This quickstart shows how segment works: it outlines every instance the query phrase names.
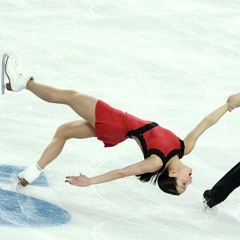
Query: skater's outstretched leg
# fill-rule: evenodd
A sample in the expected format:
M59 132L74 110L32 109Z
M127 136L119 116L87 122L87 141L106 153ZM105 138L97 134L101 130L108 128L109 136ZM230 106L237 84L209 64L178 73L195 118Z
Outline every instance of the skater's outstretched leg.
M30 77L23 74L18 67L17 62L10 56L6 58L5 69L5 73L7 76L9 81L6 85L7 90L15 91L16 92L26 88L40 98L48 102L55 103L64 104L68 105L80 116L92 124L93 128L95 125L95 108L97 101L97 99L87 95L78 92L73 90L63 90L52 87L42 84L36 82L33 77Z
M27 77L22 74L17 67L17 65L13 58L8 57L6 61L5 70L5 74L7 75L9 82L6 87L9 90L16 92L26 88L41 99L48 102L68 105L80 116L84 119L67 123L60 126L57 130L51 142L44 151L37 163L32 164L19 174L19 181L20 185L25 186L38 178L42 170L60 154L67 140L71 138L78 138L78 139L94 137L95 133L94 129L95 125L95 110L97 99L73 90L63 90L59 89L35 82L34 77Z
M32 92L40 98L48 102L63 104L67 104L68 105L85 120L80 120L67 123L64 124L59 127L58 128L51 142L44 151L42 155L38 161L34 166L31 165L19 174L20 183L23 187L34 181L37 177L38 178L42 170L58 156L61 152L67 140L71 138L78 138L78 139L94 137L95 135L94 129L95 121L95 108L97 99L91 97L86 95L81 94L75 91L69 90L62 90L47 86L47 85L40 84L33 81L29 81L26 88Z
M83 94L73 90L66 90L58 89L53 87L38 83L35 81L29 81L27 85L27 89L43 100L48 102L68 105L69 106L80 116L89 122L94 128L95 124L95 109L97 101L97 99L93 97Z

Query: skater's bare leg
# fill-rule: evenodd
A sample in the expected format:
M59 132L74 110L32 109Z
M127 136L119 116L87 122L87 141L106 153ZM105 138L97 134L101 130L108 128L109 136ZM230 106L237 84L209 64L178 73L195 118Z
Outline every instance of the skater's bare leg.
M36 83L32 77L28 77L22 74L17 67L16 61L12 57L8 57L5 64L5 73L9 81L7 84L7 90L11 90L16 92L26 88L40 98L48 102L63 104L69 105L77 114L86 120L94 127L95 125L95 110L97 99L87 95L82 94L72 90L62 90L42 84Z
M68 105L80 116L86 120L94 127L95 125L95 109L97 101L97 99L93 97L83 94L73 90L63 90L52 87L42 84L38 83L34 81L29 81L27 85L27 89L43 100L48 102Z
M94 137L94 129L90 123L84 120L78 120L80 121L75 121L64 124L59 127L56 132L51 143L46 148L38 162L39 168L43 169L58 156L61 152L67 140L71 138L78 138L78 139Z
M72 122L61 125L57 130L52 141L45 150L40 158L37 163L32 164L19 174L19 182L22 186L26 186L27 184L32 182L39 177L42 169L56 158L61 152L63 148L66 141L71 138L87 138L95 136L94 126L95 128L95 110L97 99L87 95L82 94L72 90L61 90L56 88L41 84L35 82L33 78L25 76L18 71L16 67L16 63L13 58L8 58L5 64L5 73L9 81L7 89L16 92L26 88L40 98L48 102L63 104L70 106L78 115L85 119Z
M49 102L69 105L75 112L86 120L80 120L64 124L59 127L56 132L53 139L44 151L38 162L27 167L23 172L19 173L19 181L20 185L25 186L33 181L40 176L41 170L47 166L51 162L60 154L67 140L71 138L87 138L95 136L94 125L95 127L95 110L97 99L71 90L62 90L45 85L37 83L31 80L27 83L27 89L43 100Z
M32 182L39 177L40 174L42 170L57 157L61 152L67 140L71 138L78 138L78 139L94 137L94 129L90 123L85 120L78 120L61 125L57 130L51 142L44 151L42 155L36 165L36 162L27 167L23 172L19 173L18 178L19 176L19 186L25 186Z

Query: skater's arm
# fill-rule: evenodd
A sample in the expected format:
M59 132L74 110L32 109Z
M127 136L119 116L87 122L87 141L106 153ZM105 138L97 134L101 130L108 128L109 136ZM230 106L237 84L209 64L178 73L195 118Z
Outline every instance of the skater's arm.
M217 123L220 118L228 111L228 105L227 103L222 106L218 108L205 117L192 131L188 134L184 140L185 145L185 149L184 154L185 155L189 154L193 149L195 146L196 142L203 132L205 131L212 126Z
M161 160L158 156L154 155L151 155L150 157L142 161L124 168L111 171L104 174L89 178L88 177L84 175L67 177L67 178L66 182L70 183L72 185L80 186L82 187L97 184L103 183L130 176L142 174L148 172L154 172L160 169L163 165Z

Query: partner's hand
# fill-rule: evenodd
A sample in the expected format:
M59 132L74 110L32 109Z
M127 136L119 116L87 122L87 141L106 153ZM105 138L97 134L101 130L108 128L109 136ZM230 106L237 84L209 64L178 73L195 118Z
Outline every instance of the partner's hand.
M234 109L238 107L240 107L240 93L236 93L238 94L234 94L230 96L229 97L227 101L228 105L228 111L230 112Z

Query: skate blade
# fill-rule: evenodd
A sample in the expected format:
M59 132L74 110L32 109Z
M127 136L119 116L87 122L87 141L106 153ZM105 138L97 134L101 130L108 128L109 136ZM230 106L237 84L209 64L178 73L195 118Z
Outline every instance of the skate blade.
M22 178L18 178L18 181L16 186L16 190L18 191L29 184L27 180L26 182L26 180Z
M2 58L2 65L1 80L1 94L4 95L5 93L5 87L6 89L5 84L5 80L6 74L5 69L6 65L6 61L9 56L9 55L5 53Z
M209 210L209 205L208 207L207 202L205 199L206 198L203 198L202 209L202 210L205 214L207 211L208 208Z

